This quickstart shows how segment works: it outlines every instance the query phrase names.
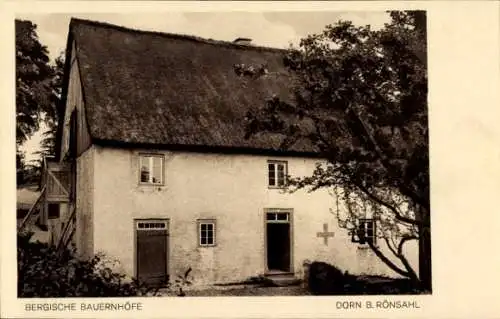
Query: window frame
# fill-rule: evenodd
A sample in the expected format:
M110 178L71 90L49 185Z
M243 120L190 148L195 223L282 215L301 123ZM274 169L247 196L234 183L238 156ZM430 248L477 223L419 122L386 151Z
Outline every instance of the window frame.
M377 240L376 231L377 229L376 224L376 220L372 218L362 218L358 220L358 223L355 229L352 233L352 242L358 243L360 245L369 245L369 241L371 241L372 245L377 246ZM368 225L371 225L372 235L368 237L368 229L369 229ZM363 240L360 236L362 228L364 233Z
M279 189L284 188L287 186L288 166L288 161L276 160L268 160L267 163L267 182L268 188L275 189ZM278 167L279 165L283 165L283 184L279 186L279 178ZM271 182L270 175L271 171L270 169L270 165L274 165L274 175L275 185L271 185L270 180Z
M61 208L59 203L47 203L47 218L50 219L59 219L61 216ZM51 207L57 207L57 216L51 214Z
M138 184L142 186L165 186L165 158L164 154L156 153L138 153ZM159 158L161 165L161 173L160 171L161 183L156 183L152 182L152 176L151 172L153 171L154 165L153 160L150 160L149 166L148 168L150 172L149 182L142 182L142 162L144 158Z
M149 231L154 230L167 231L168 229L168 222L165 220L136 220L136 231Z
M215 247L216 245L217 233L217 229L216 220L214 219L198 219L197 222L197 239L198 247L204 248L209 247ZM208 244L208 236L204 237L207 241L207 243L202 244L202 225L212 225L212 242Z
M270 210L272 211L268 211L264 214L266 214L265 218L266 223L290 223L290 212L286 211L276 211ZM284 219L279 217L287 217ZM274 218L269 218L272 217Z

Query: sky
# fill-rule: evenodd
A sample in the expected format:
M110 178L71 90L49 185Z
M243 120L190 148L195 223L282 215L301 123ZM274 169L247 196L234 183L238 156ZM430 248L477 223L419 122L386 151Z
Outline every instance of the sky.
M17 15L18 19L30 20L37 25L37 31L40 42L48 48L50 58L53 60L65 50L66 41L70 18L74 17L109 23L136 29L191 35L218 40L232 41L239 37L252 38L252 44L271 47L286 48L291 45L298 45L300 39L308 35L321 32L326 25L335 23L339 20L348 20L357 25L369 25L373 28L379 28L389 21L389 15L383 11L361 12L242 12L233 11L231 12L169 12L141 14L96 13L86 14L82 13L68 14L31 14ZM20 148L26 151L26 158L28 162L37 158L33 153L38 150L41 139L41 134L46 128L42 125L40 130Z

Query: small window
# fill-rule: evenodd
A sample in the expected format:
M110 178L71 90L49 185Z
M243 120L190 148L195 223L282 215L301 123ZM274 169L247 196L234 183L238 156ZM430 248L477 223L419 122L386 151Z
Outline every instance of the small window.
M215 244L215 221L213 220L200 220L202 221L198 221L199 243L199 245L204 247L207 246L214 246Z
M60 205L57 203L49 203L48 206L48 218L51 219L56 219L60 217Z
M164 168L163 159L164 159L162 155L140 155L140 184L146 184L161 185L163 184Z
M286 185L287 166L287 162L283 162L271 161L269 162L268 163L268 185L271 187L282 187Z
M376 222L372 219L360 219L356 231L352 235L352 241L361 244L365 244L369 243L374 244L376 243Z
M288 222L289 220L289 213L276 213L270 212L272 213L267 213L266 220L269 221L281 221Z
M140 230L163 230L167 229L166 227L166 223L164 222L157 222L155 221L151 222L145 221L143 222L138 222L137 224L137 228Z

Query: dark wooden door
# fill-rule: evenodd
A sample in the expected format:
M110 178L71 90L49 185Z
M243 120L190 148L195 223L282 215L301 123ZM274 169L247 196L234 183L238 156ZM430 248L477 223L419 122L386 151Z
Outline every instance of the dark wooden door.
M290 224L286 223L267 223L267 252L268 270L290 271Z
M167 279L168 259L168 233L166 221L140 221L136 223L137 261L137 276L140 281L152 285L161 285L166 284Z

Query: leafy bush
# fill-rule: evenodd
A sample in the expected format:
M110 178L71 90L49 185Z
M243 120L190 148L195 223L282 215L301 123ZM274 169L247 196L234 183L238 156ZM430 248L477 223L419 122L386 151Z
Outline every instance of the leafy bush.
M351 277L347 276L340 270L334 266L323 262L312 262L309 268L309 275L307 279L308 281L307 285L311 293L320 295L341 293L345 285L349 284Z
M379 294L383 295L390 294L418 294L423 293L408 279L398 279L375 276L355 276L342 271L335 266L322 262L313 262L310 266L307 281L307 285L310 292L315 295L375 295Z
M56 248L39 242L34 243L30 242L31 234L19 234L17 251L18 257L18 297L112 297L158 295L161 286L151 287L133 278L128 279L124 274L114 272L109 266L103 254L97 255L88 260L79 260L72 249L67 249L59 253ZM179 276L173 284L168 282L162 287L171 292L176 291L178 296L186 295L182 288L191 283L188 279L190 268L183 276Z

